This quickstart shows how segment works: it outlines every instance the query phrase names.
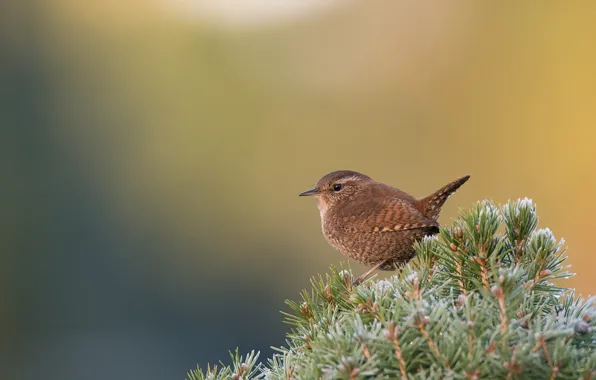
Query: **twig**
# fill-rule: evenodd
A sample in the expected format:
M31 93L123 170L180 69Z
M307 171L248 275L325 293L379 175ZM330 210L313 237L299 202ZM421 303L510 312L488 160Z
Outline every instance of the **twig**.
M445 365L449 368L448 360L441 355L436 344L432 339L424 326L428 321L428 317L421 315L416 319L418 319L414 324L421 332L427 343L431 349L439 359L443 359L445 361ZM411 280L413 287L413 292L409 294L410 298L415 299L420 309L423 310L422 297L422 293L420 290L420 286L417 276Z
M450 247L454 252L456 264L456 270L458 278L458 284L463 294L466 295L467 293L466 289L465 289L463 281L462 269L461 264L459 260L461 258L461 254L460 253L457 245L451 242ZM461 236L461 231L459 228L453 232L458 238L460 234Z
M508 322L508 321L505 304L504 294L503 289L499 286L498 286L493 289L493 293L497 298L500 310L501 326L501 334L505 334L507 328Z
M424 322L421 320L417 322L416 326L421 332L427 343L431 349L437 357L445 360L446 362L446 366L449 367L449 364L448 364L446 359L442 357L435 342L432 339L428 333L424 326Z
M516 243L515 254L516 264L520 264L522 260L522 257L523 249L525 245L525 241L523 240L517 240Z
M400 372L403 378L407 380L407 376L405 366L405 362L402 356L400 347L399 342L396 333L393 341L395 349L395 355L399 363L400 367Z
M467 291L464 286L463 279L462 281L463 276L462 274L461 265L458 260L458 262L456 264L456 269L458 277L458 285L459 285L461 290L464 295L467 295Z
M557 376L559 372L559 370L558 366L555 366L553 362L546 346L546 341L544 337L545 336L540 335L537 339L538 340L536 344L533 348L532 351L536 351L541 348L542 348L543 351L548 364L551 369L551 375L550 379L552 380L556 379Z
M517 344L514 348L512 356L509 362L504 362L504 366L508 371L508 375L507 373L506 379L512 379L514 375L518 375L522 373L522 372L516 359L516 356L518 351L518 347Z
M475 257L475 261L480 265L481 269L481 279L484 286L487 290L490 290L490 285L488 281L488 270L486 266L486 262L489 260L485 258Z
M361 344L361 348L365 357L368 361L372 361L374 365L374 362L370 353L370 351L364 340L365 339L361 337L357 337L357 339L360 343Z
M398 337L399 330L395 326L394 322L390 322L385 326L386 328L385 333L385 337L389 340L393 342L395 349L395 356L399 363L400 368L400 372L403 378L407 379L406 367L405 362L403 358L399 342Z

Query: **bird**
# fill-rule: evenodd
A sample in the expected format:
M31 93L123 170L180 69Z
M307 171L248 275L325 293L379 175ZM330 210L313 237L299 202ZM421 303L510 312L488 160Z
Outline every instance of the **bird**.
M403 191L375 180L364 174L349 170L338 170L326 174L318 181L313 189L302 192L298 196L315 196L320 214L322 232L328 243L345 256L371 268L355 280L354 284L360 284L373 272L378 269L388 271L404 265L415 256L414 243L421 240L425 237L437 234L440 226L437 220L442 207L446 200L469 179L469 175L464 176L442 187L433 193L423 198L416 198Z

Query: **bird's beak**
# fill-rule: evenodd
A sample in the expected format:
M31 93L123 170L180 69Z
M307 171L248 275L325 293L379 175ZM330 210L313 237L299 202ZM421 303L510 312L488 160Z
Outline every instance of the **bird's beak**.
M319 194L316 188L314 189L308 190L303 192L298 195L300 196L311 196Z

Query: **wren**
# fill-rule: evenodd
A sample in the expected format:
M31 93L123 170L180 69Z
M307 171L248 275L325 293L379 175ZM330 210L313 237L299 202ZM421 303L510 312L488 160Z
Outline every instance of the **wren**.
M329 173L321 178L314 189L300 193L299 196L315 196L320 214L323 233L329 244L346 256L372 268L356 280L355 284L362 283L375 269L392 270L405 264L415 256L414 243L430 235L439 233L439 225L437 221L441 208L447 199L451 195L471 177L468 175L453 181L426 197L417 199L403 191L376 181L369 176L353 171L341 170Z

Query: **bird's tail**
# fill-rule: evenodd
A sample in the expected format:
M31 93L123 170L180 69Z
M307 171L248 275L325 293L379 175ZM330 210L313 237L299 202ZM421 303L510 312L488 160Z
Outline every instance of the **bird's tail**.
M446 200L461 186L471 177L467 175L446 185L432 194L417 201L418 207L426 217L435 220L438 218L441 209Z

